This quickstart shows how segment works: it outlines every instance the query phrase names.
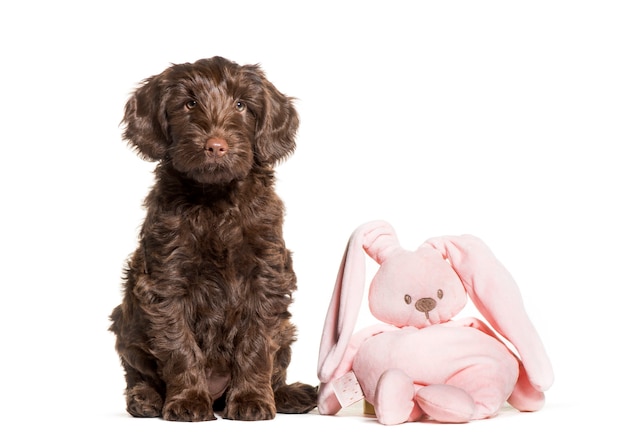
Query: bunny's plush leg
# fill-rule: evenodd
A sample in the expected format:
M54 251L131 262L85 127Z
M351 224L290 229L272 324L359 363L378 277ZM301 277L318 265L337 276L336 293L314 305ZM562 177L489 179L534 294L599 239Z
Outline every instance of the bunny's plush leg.
M460 371L449 379L445 384L459 389L469 395L475 404L475 410L470 420L487 418L495 416L512 392L518 377L517 361L512 355L510 358L494 359L488 362L472 365Z
M374 402L373 403L379 422L386 425L393 425L411 421L417 421L422 417L423 413L414 400L415 391L415 387L411 378L402 371L398 369L391 369L384 372L379 379L376 390Z
M450 385L429 385L418 390L416 394L416 400L426 414L436 421L447 423L464 423L469 421L473 418L476 407L473 399L468 393L461 389Z

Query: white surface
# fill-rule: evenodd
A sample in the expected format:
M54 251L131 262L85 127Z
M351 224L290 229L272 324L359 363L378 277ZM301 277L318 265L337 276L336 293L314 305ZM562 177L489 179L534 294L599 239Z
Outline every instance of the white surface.
M606 442L623 414L623 335L625 223L624 126L626 115L625 17L623 3L606 1L452 2L374 2L187 2L54 2L4 3L0 6L2 166L2 327L3 352L0 446L115 444L121 447L148 440L154 446L210 445L231 439L292 447L306 440L320 445L338 439L343 444L377 446L386 443L504 446L526 446L538 443L602 442L601 446L620 446L619 437ZM279 90L297 98L302 122L296 154L278 169L278 186L288 210L285 232L300 282L292 315L300 330L289 375L292 381L316 382L317 351L321 328L344 246L352 230L365 221L381 218L392 222L406 248L415 247L428 237L451 233L475 233L487 242L519 283L530 315L543 338L555 368L556 380L543 411L529 415L506 409L497 419L461 425L413 424L387 428L349 408L341 417L279 416L274 421L248 423L224 421L190 424L128 418L124 411L123 378L108 329L108 315L120 299L120 277L124 258L132 251L143 214L141 203L151 181L151 166L134 155L121 140L118 126L128 94L141 79L160 72L171 62L186 62L218 54L243 63L260 63Z

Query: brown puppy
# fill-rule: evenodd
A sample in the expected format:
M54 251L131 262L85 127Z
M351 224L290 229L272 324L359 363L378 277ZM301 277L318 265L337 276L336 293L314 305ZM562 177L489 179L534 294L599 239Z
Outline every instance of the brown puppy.
M286 373L296 332L288 310L296 284L290 252L286 249L282 234L284 207L274 190L274 165L293 153L299 120L290 98L277 91L257 65L239 65L219 57L173 66L144 82L126 103L124 136L146 160L157 161L155 184L145 200L147 214L141 230L138 248L130 258L125 273L123 302L113 310L111 330L116 334L116 347L126 374L127 411L135 417L162 417L167 420L198 421L215 419L214 410L229 419L254 420L273 419L276 413L306 413L316 406L317 388L302 383L286 384Z

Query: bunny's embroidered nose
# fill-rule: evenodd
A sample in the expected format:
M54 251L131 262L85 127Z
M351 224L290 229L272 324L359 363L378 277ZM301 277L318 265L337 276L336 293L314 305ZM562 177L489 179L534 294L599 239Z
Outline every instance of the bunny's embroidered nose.
M436 302L434 299L430 298L421 298L415 303L415 307L418 311L423 312L424 312L427 319L429 318L429 312L433 310L436 306Z

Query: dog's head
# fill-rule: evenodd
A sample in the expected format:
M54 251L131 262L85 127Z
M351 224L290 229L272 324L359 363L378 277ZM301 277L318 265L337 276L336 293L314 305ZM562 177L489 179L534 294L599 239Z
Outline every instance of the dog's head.
M125 126L123 137L131 143L142 157L151 161L168 160L176 170L201 183L218 184L244 178L254 165L271 166L290 155L295 147L295 135L300 121L290 98L282 94L270 83L257 65L238 65L219 56L190 63L173 65L160 74L149 78L135 91L126 104L123 122Z

